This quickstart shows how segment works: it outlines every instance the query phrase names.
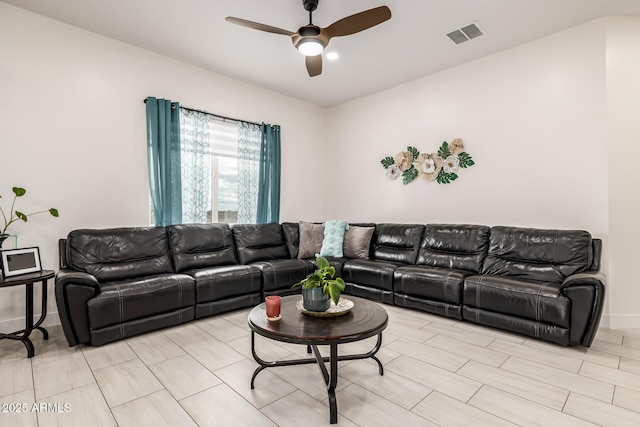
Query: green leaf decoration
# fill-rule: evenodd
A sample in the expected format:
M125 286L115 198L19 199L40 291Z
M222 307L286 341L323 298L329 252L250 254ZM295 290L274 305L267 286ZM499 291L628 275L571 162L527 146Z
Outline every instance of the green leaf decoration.
M13 187L12 190L16 197L21 197L25 195L26 191L24 188L17 187Z
M445 140L438 150L438 155L442 157L444 159L451 155L448 144Z
M14 208L15 206L17 198L23 197L26 193L25 188L19 187L12 187L13 197L10 208L5 211L1 205L0 208L0 217L2 218L2 222L0 222L0 233L6 233L8 228L17 221L28 222L28 217L44 213L48 213L54 217L59 217L59 212L56 208L51 208L47 210L43 210L27 214ZM2 198L1 194L0 198Z
M325 275L327 275L332 278L335 276L335 267L331 266L325 270Z
M323 279L323 277L319 275L317 271L308 276L307 278L300 282L299 282L302 286L302 287L307 289L316 287L321 286Z
M317 268L321 270L327 268L331 265L330 264L326 258L322 257L318 257L316 258Z
M458 175L454 173L447 173L443 171L442 169L436 178L436 181L440 184L448 184L457 179Z
M437 154L443 159L453 156L457 157L459 161L459 165L460 169L466 169L476 164L469 153L465 152L461 152L454 155L451 146L447 141L443 141L441 145L437 150ZM407 151L412 155L414 162L408 169L401 173L403 185L407 185L418 178L420 174L415 162L420 155L420 151L415 147L411 146L407 146ZM436 177L436 182L440 184L449 184L459 178L458 173L446 173L442 168ZM395 165L394 157L388 156L380 161L385 169ZM406 151L401 155L406 156ZM431 153L434 151L426 151Z
M388 156L381 160L381 163L385 169L386 169L391 166L395 163L394 158L390 156Z
M475 163L472 159L472 158L469 154L465 152L461 152L458 156L460 161L459 166L462 168L466 168L474 165Z
M331 298L333 302L337 305L339 301L341 292L338 290L337 286L333 283L329 283L326 289Z
M413 181L418 177L419 173L417 169L412 165L410 168L402 173L403 180L403 184L406 185L409 183Z

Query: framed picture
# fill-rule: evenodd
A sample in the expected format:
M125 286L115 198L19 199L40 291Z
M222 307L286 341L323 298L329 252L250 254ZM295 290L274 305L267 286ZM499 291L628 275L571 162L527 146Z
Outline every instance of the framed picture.
M31 248L27 248L4 250L1 252L2 262L2 266L4 277L9 277L27 273L38 272L42 270L40 256L38 247L33 247Z

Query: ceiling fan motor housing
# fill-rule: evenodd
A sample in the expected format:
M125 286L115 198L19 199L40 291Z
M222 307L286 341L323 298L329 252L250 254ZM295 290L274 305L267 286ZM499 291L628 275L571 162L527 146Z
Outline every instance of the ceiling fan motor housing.
M310 12L315 11L317 8L319 1L320 0L304 0L302 1L304 9Z
M316 36L320 35L321 31L321 28L317 26L313 25L302 26L298 31L298 33L302 36Z

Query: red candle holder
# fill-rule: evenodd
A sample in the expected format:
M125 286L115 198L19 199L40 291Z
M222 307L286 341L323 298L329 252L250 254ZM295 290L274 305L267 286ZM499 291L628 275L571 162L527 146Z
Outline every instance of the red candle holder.
M265 299L266 311L266 315L268 320L272 321L276 321L281 319L281 296L267 296Z

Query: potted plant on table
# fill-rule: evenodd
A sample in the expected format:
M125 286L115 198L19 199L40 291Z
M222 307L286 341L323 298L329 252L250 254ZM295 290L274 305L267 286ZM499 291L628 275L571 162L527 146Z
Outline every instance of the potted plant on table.
M50 209L27 214L17 210L15 208L16 199L25 195L27 191L23 188L19 187L13 187L12 190L14 194L8 216L0 205L0 212L2 215L4 222L3 228L0 233L0 250L4 240L10 236L6 232L9 226L15 222L20 220L24 222L28 222L28 217L47 212L54 217L58 217L59 215L58 210L54 208L50 208Z
M308 275L301 281L293 285L293 287L302 286L303 306L305 310L319 312L326 311L330 306L332 299L335 304L339 302L341 293L345 288L345 283L343 279L339 277L335 278L335 268L331 266L327 259L323 257L316 257L316 263L317 269Z

